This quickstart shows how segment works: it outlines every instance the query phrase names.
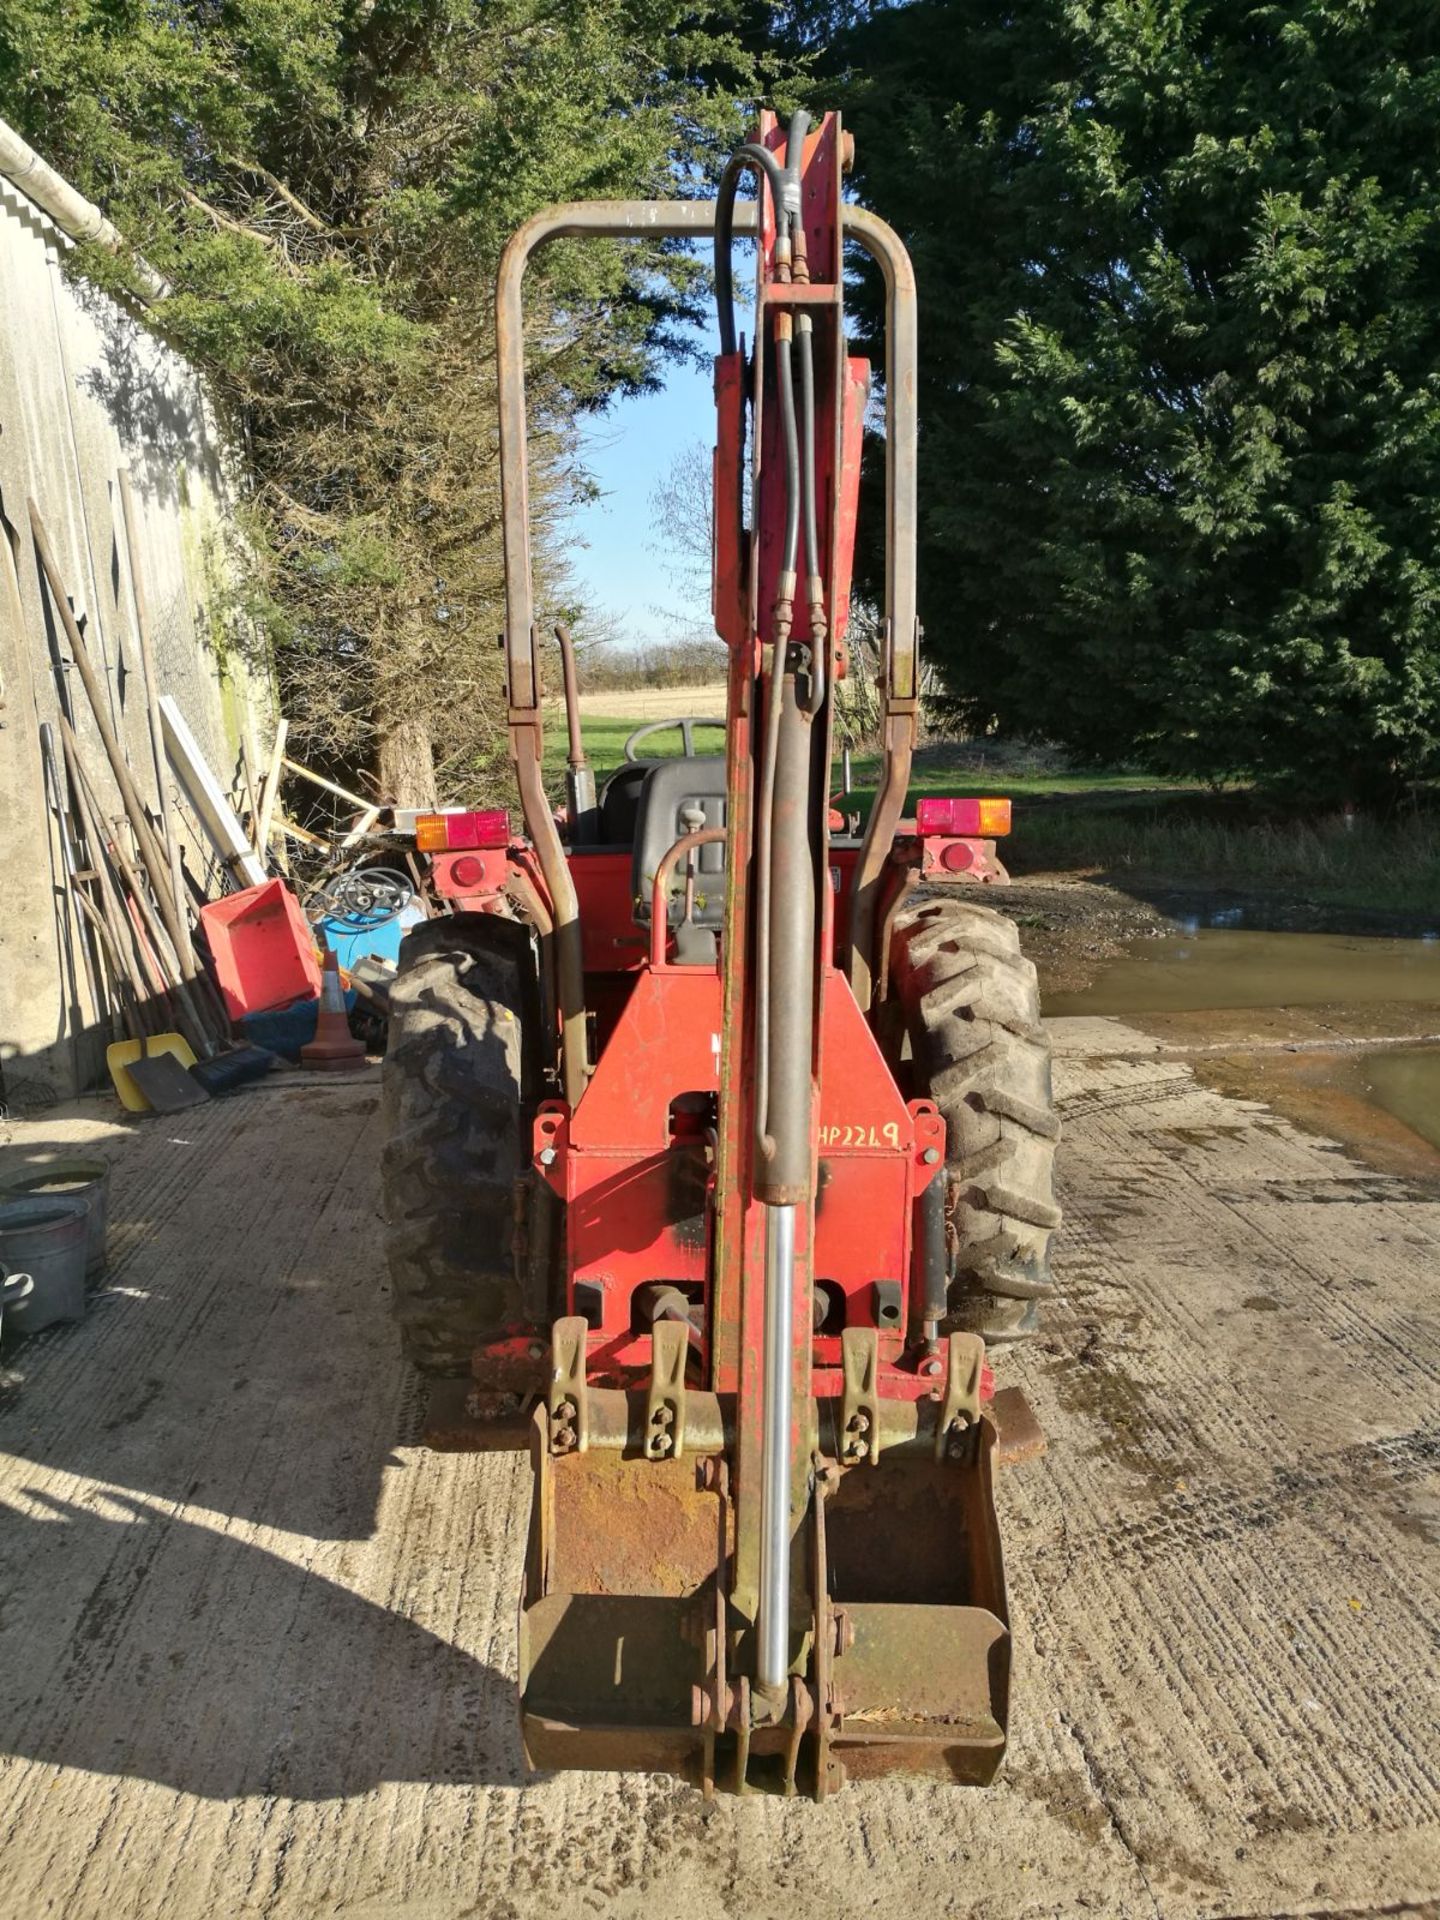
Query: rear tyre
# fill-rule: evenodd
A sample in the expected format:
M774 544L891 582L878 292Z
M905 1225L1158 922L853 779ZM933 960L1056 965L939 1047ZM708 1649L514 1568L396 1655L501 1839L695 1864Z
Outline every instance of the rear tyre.
M392 1308L406 1356L428 1374L466 1374L475 1345L515 1325L524 1315L525 1212L529 1191L531 1119L542 1089L536 1048L540 1034L536 964L529 927L488 915L459 915L428 922L405 938L393 987L382 1099L386 1136L381 1160Z
M990 1345L1025 1339L1038 1330L1041 1305L1054 1291L1049 1262L1051 1236L1062 1218L1053 1196L1053 1159L1060 1126L1054 1111L1049 1040L1042 1025L1035 966L1021 954L1017 928L1009 919L968 899L930 899L897 916L889 961L891 989L902 1009L912 1055L916 1094L936 1102L947 1127L947 1234L950 1256L949 1329L979 1332Z

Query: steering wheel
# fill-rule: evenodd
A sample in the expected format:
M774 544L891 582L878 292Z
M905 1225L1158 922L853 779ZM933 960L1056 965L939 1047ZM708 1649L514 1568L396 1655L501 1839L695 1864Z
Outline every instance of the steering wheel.
M663 719L645 725L633 732L624 742L623 755L626 763L634 764L637 760L636 748L641 741L654 734L676 728L682 732L684 757L696 758L693 737L694 728L710 728L724 731L727 725L725 718L718 718L689 715Z

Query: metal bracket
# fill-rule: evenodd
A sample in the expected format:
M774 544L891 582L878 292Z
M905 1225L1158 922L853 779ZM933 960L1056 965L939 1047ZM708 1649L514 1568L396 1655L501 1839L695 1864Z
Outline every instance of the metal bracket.
M686 1401L685 1376L690 1344L690 1326L681 1320L658 1318L652 1323L652 1367L649 1385L646 1428L644 1445L646 1457L653 1460L677 1459L683 1454Z
M588 1442L588 1400L586 1370L589 1327L586 1320L578 1315L557 1319L552 1331L551 1374L547 1397L550 1450L558 1454L587 1451Z
M985 1353L983 1339L975 1333L954 1332L948 1338L946 1381L935 1434L935 1457L939 1462L954 1454L958 1445L979 1420L981 1387Z
M929 1100L915 1100L907 1103L915 1134L913 1188L916 1197L926 1189L934 1178L943 1177L946 1150L946 1125L937 1107Z
M814 1703L814 1798L821 1801L845 1784L844 1764L831 1754L832 1740L842 1729L844 1702L834 1679L834 1662L845 1654L853 1643L853 1626L844 1608L835 1605L829 1591L826 1527L826 1500L841 1478L840 1469L817 1459L813 1519L813 1566L815 1618L813 1654Z
M902 1327L903 1301L903 1291L899 1280L878 1279L873 1282L876 1320L879 1328L888 1332L896 1332Z
M878 1331L872 1327L845 1328L841 1336L843 1391L840 1443L845 1464L855 1464L867 1459L873 1464L879 1460L879 1426L877 1386L879 1359Z
M570 1110L563 1102L546 1101L537 1110L533 1125L532 1164L539 1174L562 1199L567 1198L565 1163L569 1145L568 1132Z

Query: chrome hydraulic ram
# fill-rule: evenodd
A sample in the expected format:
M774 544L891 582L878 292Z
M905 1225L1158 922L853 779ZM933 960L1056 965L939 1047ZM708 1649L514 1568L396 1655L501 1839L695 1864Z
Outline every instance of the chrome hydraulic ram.
M811 1200L811 1120L815 1002L816 845L812 830L811 763L815 735L810 712L802 703L793 670L771 692L781 706L776 742L770 842L771 882L768 892L768 979L763 984L770 1010L769 1055L765 1062L767 1131L757 1143L756 1196L765 1207L766 1240L762 1420L762 1509L757 1678L762 1691L783 1687L790 1662L790 1540L793 1437L794 1308L796 1207Z
M781 1205L766 1208L763 1386L764 1402L760 1566L760 1595L756 1679L761 1691L777 1692L785 1687L790 1660L790 1507L795 1206Z

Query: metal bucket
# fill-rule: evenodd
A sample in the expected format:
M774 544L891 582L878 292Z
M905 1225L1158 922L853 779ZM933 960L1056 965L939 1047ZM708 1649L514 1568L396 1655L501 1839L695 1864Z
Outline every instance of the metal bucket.
M536 1474L520 1632L522 1738L532 1767L668 1771L701 1785L706 1736L693 1711L694 1688L706 1673L702 1651L707 1630L716 1627L719 1589L731 1551L725 1502L703 1488L695 1460L663 1461L627 1458L606 1449L553 1458L539 1433L531 1451Z
M15 1307L28 1298L33 1289L33 1280L30 1274L15 1272L0 1279L0 1334L3 1334L3 1317L6 1309Z
M84 1316L88 1209L84 1199L62 1194L0 1199L0 1267L31 1274L34 1284L31 1294L10 1312L13 1329L29 1334L62 1320L79 1320Z
M17 1174L0 1177L0 1202L11 1197L61 1196L84 1201L87 1211L87 1245L86 1278L93 1283L105 1273L107 1254L108 1163L97 1158L65 1157Z
M920 1453L882 1454L877 1465L855 1467L835 1483L816 1511L822 1517L828 1610L843 1621L832 1671L843 1701L826 1743L834 1779L866 1780L898 1772L922 1773L961 1784L989 1785L1004 1754L1008 1721L1010 1637L1001 1548L993 1498L994 1426L986 1417L956 1456L939 1462Z
M542 1768L616 1768L672 1772L705 1790L801 1792L823 1799L847 1781L914 1772L961 1784L988 1784L1005 1752L1011 1640L992 1482L995 1429L984 1417L945 1460L936 1460L933 1429L848 1470L824 1460L795 1535L795 1566L804 1568L813 1617L792 1668L785 1711L762 1717L752 1705L753 1632L732 1601L738 1543L726 1458L702 1452L723 1437L713 1427L692 1435L701 1458L647 1459L642 1446L644 1396L635 1394L623 1449L605 1445L617 1432L592 1431L588 1452L551 1453L541 1412L531 1433L535 1483L521 1615L520 1666L522 1733L530 1764ZM592 1428L605 1396L591 1391Z

